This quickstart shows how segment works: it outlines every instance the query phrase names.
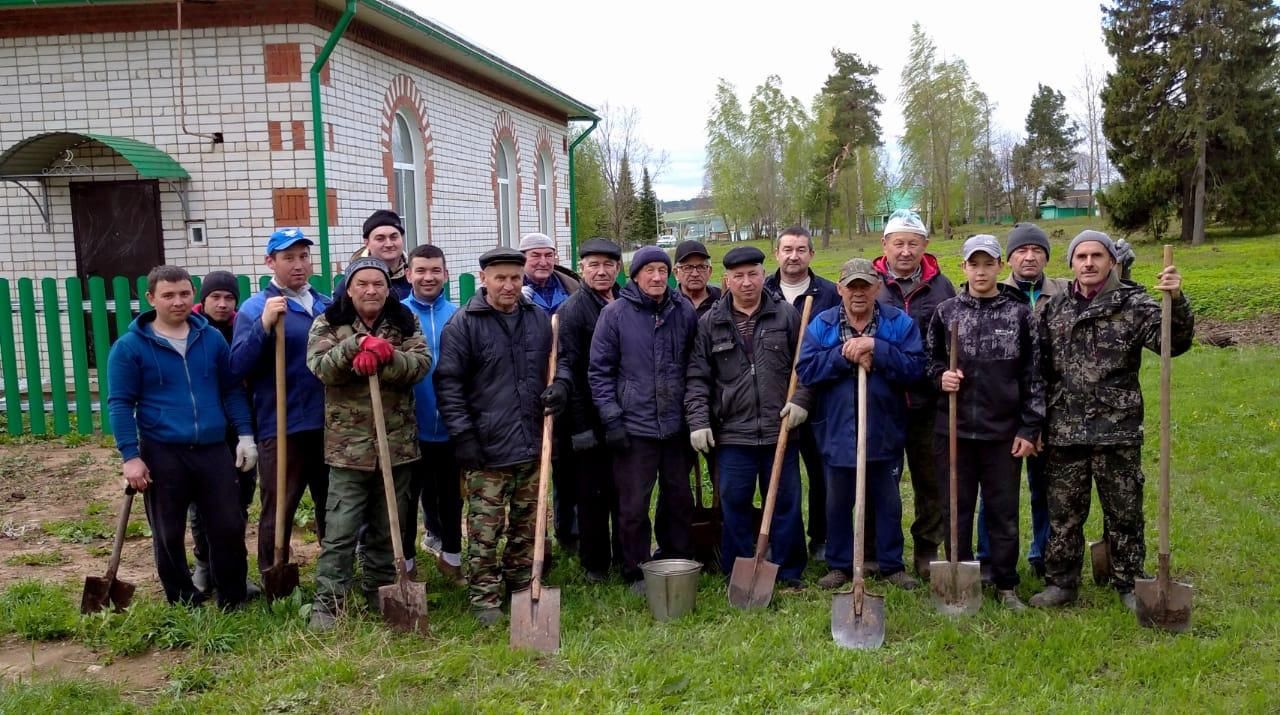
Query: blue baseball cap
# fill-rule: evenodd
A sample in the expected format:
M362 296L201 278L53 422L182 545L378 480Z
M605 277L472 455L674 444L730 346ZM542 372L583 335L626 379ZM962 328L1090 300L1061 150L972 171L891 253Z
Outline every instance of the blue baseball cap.
M297 228L281 228L272 233L266 245L265 255L269 256L278 251L284 250L300 242L306 245L314 245L314 242L307 238L301 230Z

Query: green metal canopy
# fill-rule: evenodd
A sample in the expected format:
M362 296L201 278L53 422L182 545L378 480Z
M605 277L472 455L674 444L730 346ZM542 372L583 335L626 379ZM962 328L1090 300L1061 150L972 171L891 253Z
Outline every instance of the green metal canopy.
M23 177L33 178L45 175L54 162L67 151L90 141L96 141L113 149L132 165L143 179L180 180L189 180L191 175L179 163L166 153L153 146L131 138L79 132L50 132L23 139L0 154L0 179Z

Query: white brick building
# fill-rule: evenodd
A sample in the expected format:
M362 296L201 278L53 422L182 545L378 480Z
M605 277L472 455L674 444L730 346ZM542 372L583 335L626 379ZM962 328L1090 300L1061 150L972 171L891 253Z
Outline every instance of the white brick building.
M309 70L347 5L341 0L268 0L53 2L0 0L0 195L0 277L138 276L161 262L185 266L196 276L218 268L260 276L262 245L275 226L297 226L317 239L320 226ZM568 145L570 121L595 119L591 108L442 28L387 1L363 0L320 76L329 227L329 268L337 273L360 243L360 224L373 209L391 207L404 214L411 243L433 242L443 248L458 273L472 269L480 252L538 229L556 238L563 261L570 255Z

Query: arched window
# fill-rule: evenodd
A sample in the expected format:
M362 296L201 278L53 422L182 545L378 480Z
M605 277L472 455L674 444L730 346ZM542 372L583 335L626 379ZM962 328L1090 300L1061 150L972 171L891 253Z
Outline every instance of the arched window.
M393 190L394 203L393 210L400 215L405 228L405 251L417 246L419 233L418 208L422 199L418 194L423 185L418 175L418 166L416 144L410 125L403 114L398 112L394 117L394 124L392 132Z
M496 163L500 239L502 246L513 247L517 246L515 238L519 232L513 181L516 172L512 164L513 151L505 139L497 142Z
M550 159L545 153L540 152L537 157L536 181L537 185L539 214L539 232L554 238L552 219L553 214L551 182L552 174Z

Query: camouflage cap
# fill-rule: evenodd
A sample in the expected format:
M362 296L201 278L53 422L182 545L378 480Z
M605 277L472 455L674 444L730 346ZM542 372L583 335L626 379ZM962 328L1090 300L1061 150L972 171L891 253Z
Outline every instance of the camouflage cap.
M850 259L842 265L837 283L846 287L856 280L861 280L870 284L878 284L881 280L870 259L858 257Z

